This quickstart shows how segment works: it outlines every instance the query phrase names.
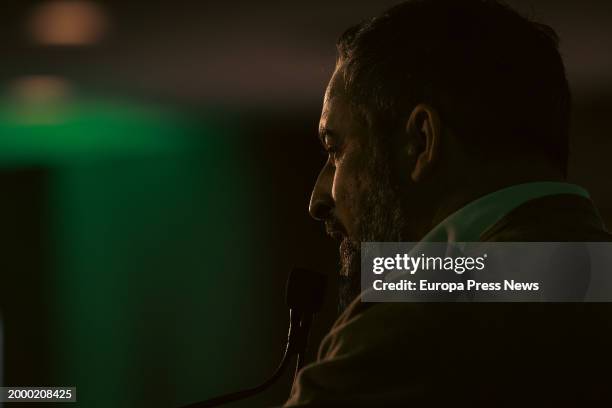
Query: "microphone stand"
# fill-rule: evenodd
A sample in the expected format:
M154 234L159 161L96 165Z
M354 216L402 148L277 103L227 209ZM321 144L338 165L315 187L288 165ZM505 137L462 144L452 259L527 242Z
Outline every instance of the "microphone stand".
M282 376L294 355L297 356L296 370L294 374L294 379L297 374L304 364L307 341L314 314L321 306L325 287L325 278L321 275L299 268L294 268L288 279L286 295L290 318L287 344L281 362L271 377L266 381L255 387L227 394L203 401L190 404L181 408L209 408L247 398L268 389L272 384Z

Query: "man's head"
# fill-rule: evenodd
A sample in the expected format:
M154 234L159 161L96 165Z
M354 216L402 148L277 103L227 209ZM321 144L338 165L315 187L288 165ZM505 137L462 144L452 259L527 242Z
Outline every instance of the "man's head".
M326 91L319 129L322 143L329 154L312 193L310 212L317 219L325 221L328 231L341 241L342 276L351 283L348 298L358 294L359 244L365 241L418 241L444 215L478 196L506 185L530 180L562 178L567 170L570 95L554 31L546 26L531 22L505 6L493 1L477 0L417 0L400 4L380 16L348 29L339 39L336 69Z

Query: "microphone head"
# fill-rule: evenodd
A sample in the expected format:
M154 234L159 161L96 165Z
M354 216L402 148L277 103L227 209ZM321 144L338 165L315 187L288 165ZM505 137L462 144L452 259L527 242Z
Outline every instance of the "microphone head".
M290 273L287 281L286 290L286 301L289 308L299 313L315 314L320 309L324 299L326 284L326 277L319 273L302 268L295 267Z

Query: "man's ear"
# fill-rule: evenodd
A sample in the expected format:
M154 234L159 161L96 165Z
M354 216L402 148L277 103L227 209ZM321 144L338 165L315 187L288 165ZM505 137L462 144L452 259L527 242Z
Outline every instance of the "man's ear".
M418 104L413 110L406 124L406 133L409 139L408 153L414 157L412 158L415 164L411 172L411 179L415 182L422 181L431 171L435 165L440 153L441 133L441 125L439 116L436 110L430 106L425 104Z

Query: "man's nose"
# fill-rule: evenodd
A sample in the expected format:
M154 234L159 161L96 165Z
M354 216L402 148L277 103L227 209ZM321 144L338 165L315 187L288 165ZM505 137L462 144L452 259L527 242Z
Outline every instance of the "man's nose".
M331 195L331 179L326 173L326 169L323 169L318 177L312 192L309 207L309 213L315 220L322 221L326 220L330 215L333 209L334 205L333 199Z

